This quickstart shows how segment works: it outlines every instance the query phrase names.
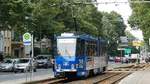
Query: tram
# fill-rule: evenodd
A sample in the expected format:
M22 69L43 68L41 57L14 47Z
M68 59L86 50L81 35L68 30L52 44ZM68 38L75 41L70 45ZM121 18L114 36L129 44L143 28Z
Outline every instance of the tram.
M72 33L64 33L60 35L62 36L57 36L56 40L57 44L56 54L54 57L54 76L57 77L68 77L70 78L75 76L78 77L87 77L91 74L97 74L105 71L106 69L108 60L106 48L107 43L103 39L95 38L91 36L87 35L76 35Z

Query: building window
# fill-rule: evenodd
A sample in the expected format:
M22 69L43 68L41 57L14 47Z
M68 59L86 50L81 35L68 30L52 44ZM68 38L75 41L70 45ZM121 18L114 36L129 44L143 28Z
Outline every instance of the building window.
M6 47L5 45L4 50L6 53Z
M8 54L9 52L9 46L8 48Z

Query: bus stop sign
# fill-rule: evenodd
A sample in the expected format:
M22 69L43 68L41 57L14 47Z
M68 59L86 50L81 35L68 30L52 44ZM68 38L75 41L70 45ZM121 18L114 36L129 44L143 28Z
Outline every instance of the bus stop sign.
M32 38L30 33L27 33L23 34L23 44L26 45L31 45L31 38Z

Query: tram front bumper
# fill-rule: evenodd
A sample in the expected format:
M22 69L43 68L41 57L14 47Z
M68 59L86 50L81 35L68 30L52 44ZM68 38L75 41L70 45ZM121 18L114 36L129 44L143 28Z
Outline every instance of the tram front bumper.
M78 70L74 69L56 69L57 72L76 72Z

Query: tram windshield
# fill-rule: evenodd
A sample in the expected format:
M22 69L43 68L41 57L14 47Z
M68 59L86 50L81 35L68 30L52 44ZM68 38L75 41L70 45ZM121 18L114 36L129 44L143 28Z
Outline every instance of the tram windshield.
M66 38L64 39L57 39L57 51L58 55L63 56L75 56L76 44L76 39L74 38Z

